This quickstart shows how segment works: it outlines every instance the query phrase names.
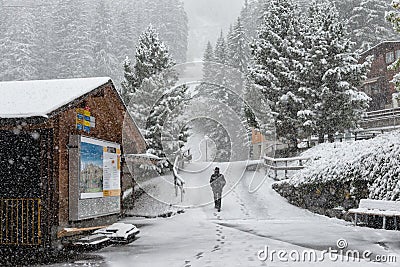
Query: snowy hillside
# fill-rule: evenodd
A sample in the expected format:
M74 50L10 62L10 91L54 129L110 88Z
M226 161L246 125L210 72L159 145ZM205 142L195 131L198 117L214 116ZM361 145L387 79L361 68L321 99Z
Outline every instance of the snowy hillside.
M295 187L299 187L303 185L336 181L342 183L360 181L368 181L369 197L375 199L400 200L400 183L399 179L400 175L400 132L394 132L381 135L373 139L354 142L334 143L327 143L319 145L305 152L303 156L313 158L308 163L308 167L297 173L289 180L281 182L281 184L289 184Z

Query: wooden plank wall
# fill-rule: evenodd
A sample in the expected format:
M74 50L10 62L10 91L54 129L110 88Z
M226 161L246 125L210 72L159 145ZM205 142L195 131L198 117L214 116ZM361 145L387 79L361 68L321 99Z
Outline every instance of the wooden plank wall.
M70 135L82 135L90 137L118 143L122 145L123 126L125 126L124 136L128 139L135 141L128 142L129 149L135 153L142 153L146 147L144 142L138 130L130 119L125 119L125 109L120 100L117 94L112 87L112 85L107 85L95 94L87 97L77 104L67 110L62 112L58 117L58 140L59 180L59 226L62 227L68 226L68 183L69 179L68 172L68 144ZM91 129L90 133L86 133L81 131L76 130L76 108L83 108L87 106L91 109L91 116L96 117L96 127ZM128 178L122 181L122 186L132 179Z

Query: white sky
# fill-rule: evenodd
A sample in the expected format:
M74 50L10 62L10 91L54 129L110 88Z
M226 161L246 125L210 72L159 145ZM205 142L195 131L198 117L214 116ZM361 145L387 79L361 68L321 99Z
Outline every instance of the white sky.
M202 59L204 49L207 42L210 41L214 43L220 33L221 29L226 33L229 28L229 25L234 22L239 15L245 0L183 0L185 4L185 8L189 19L189 38L188 61Z

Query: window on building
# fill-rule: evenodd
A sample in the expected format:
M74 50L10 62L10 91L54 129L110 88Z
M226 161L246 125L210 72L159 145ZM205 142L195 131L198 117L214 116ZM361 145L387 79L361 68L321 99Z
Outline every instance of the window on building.
M386 63L388 64L394 62L394 52L390 52L386 53Z
M371 94L371 88L369 84L365 85L363 88L365 93L370 96Z
M400 57L400 50L396 50L395 54L395 58L397 61Z

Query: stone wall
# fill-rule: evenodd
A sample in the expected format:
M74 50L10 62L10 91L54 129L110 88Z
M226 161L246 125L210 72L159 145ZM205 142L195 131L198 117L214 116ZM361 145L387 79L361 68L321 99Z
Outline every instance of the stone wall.
M318 214L345 219L349 219L346 215L347 209L358 207L359 199L368 197L368 189L366 181L350 181L346 182L330 181L328 182L308 184L303 184L296 187L286 182L275 183L272 188L288 200L292 204L299 207L307 209Z

